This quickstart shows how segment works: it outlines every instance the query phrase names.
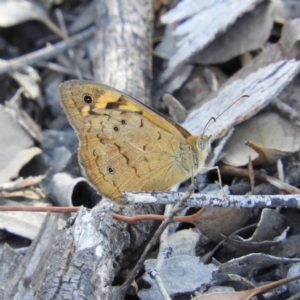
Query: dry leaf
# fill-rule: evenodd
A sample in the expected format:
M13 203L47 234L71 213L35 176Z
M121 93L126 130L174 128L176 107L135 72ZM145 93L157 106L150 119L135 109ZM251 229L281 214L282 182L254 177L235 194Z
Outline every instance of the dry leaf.
M0 212L0 218L1 230L5 230L10 233L24 237L32 240L36 237L44 220L46 213L36 212L20 212L8 211ZM0 200L0 205L8 205L13 206L20 205L19 203L11 200L5 200Z
M267 160L274 161L274 157L276 158L279 151L290 153L297 151L300 147L300 141L299 128L277 114L272 112L269 112L258 115L247 121L237 126L233 134L224 148L226 155L223 159L224 163L235 166L242 166L248 163L249 155L253 161L259 156L254 150L246 146L245 142L249 140L269 149L264 154L270 153ZM270 148L278 149L271 152Z
M290 13L289 8L287 4L288 1L282 0L274 0L272 1L274 8L274 13L273 11L274 17L274 21L278 23L282 24L289 20L290 19L292 19L292 15ZM292 0L294 3L293 7L291 11L296 9L296 2ZM296 12L295 16L297 14Z
M16 120L21 127L36 140L40 143L43 139L43 135L42 131L40 127L35 121L35 120L30 117L25 110L22 109L20 103L21 99L21 95L24 91L24 88L20 87L15 94L10 100L6 102L6 106L8 110L8 111L14 120Z
M276 0L275 2L283 2L284 4L284 10L287 10L288 12L288 17L291 19L295 19L300 17L300 2L296 0L285 0L279 1L281 0ZM280 3L279 4L278 6L280 7Z
M300 77L298 74L291 82L282 92L278 97L281 100L298 113L299 116L300 114L300 101L298 100L298 96L300 92Z
M176 91L174 95L179 101L183 103L185 108L189 109L193 109L203 103L207 101L207 97L213 92L216 92L218 89L228 78L219 68L215 67L210 67L208 68L200 65L195 67L191 75L185 83L180 89L181 90Z
M264 44L269 38L273 25L273 2L263 2L257 6L254 10L244 15L240 18L223 34L219 36L211 43L201 51L191 58L192 62L203 64L212 64L223 63L239 55L262 48Z
M33 68L29 66L26 67L21 70L23 71L12 71L10 72L10 76L14 78L19 84L21 86L24 88L24 92L26 96L26 97L30 97L32 99L39 99L41 96L41 90L39 85L41 80L41 79L37 71ZM43 108L43 101L39 101L39 103Z
M180 255L185 255L196 256L196 246L199 239L200 233L197 229L193 229L189 228L191 229L186 229L177 231L169 236L168 239L168 244L172 249L172 254L173 256Z
M155 47L154 51L154 55L155 55L166 60L173 56L176 52L176 44L178 40L178 37L174 36L171 32L176 28L177 24L178 23L175 24L167 24L165 30L163 38L159 44Z
M173 30L173 35L180 37L180 41L177 41L176 46L176 53L173 54L169 61L167 69L162 76L162 80L166 80L175 71L178 66L189 59L190 57L206 47L210 42L214 40L217 35L223 32L237 20L241 16L247 12L252 10L260 1L258 0L246 0L239 2L239 6L234 2L228 0L224 1L196 1L186 0L184 1L180 1L177 6L169 11L160 18L163 24L172 24L176 22L180 22L178 26ZM223 14L225 10L227 14Z
M245 145L253 149L258 155L252 162L253 165L257 165L270 164L277 162L277 160L281 159L292 154L294 152L288 151L283 151L279 149L271 148L266 147L258 145L251 141L246 141Z
M292 258L278 257L261 253L255 253L236 258L222 264L218 266L217 270L213 272L213 280L223 282L227 281L228 277L227 274L236 274L245 277L250 275L254 270L257 272L260 270L278 265L292 263L296 263L300 262L300 258Z
M183 83L187 81L191 74L194 68L194 66L190 64L186 64L178 68L178 72L177 72L166 82L161 86L157 87L154 92L152 100L154 107L159 108L161 108L161 97L166 93L172 94L175 91L182 87Z
M168 109L170 115L173 120L179 123L182 123L185 119L187 115L187 111L186 110L182 105L176 98L169 94L165 94L164 96L163 94L163 101L166 105Z
M31 147L33 148L24 149L20 150L13 155L10 160L6 162L5 166L3 166L0 172L0 183L6 182L13 178L18 177L20 169L26 164L35 156L42 153L41 149L37 147ZM2 161L2 166L4 163L4 161Z
M227 238L224 246L229 248L237 253L237 255L244 255L249 253L268 252L270 249L272 247L286 239L287 233L289 231L289 227L287 227L285 218L278 212L275 210L266 208L262 210L261 217L256 229L251 237L246 239L236 235L231 236Z
M199 258L195 256L183 255L178 255L165 260L159 272L168 293L171 297L177 294L190 294L194 292L202 285L210 284L212 271L216 268L213 264L209 264L205 265L199 261ZM142 278L152 286L149 288L139 290L138 295L141 300L154 300L161 299L161 294L154 279L146 272ZM147 270L155 268L156 260L153 259L145 261L145 269ZM184 275L184 281L183 278L183 273Z
M16 180L12 182L8 182L3 184L0 184L0 190L3 191L13 191L18 189L22 189L28 187L33 186L40 183L45 177L45 175L41 175L37 176L30 176L24 179L23 177L20 177Z
M193 220L193 224L206 236L212 240L218 242L222 240L224 235L227 236L243 226L249 218L251 214L251 209L230 208L214 207L206 207L208 208L203 208L198 212L197 217Z
M34 145L32 140L24 130L20 126L20 125L13 120L5 109L0 105L0 120L1 124L0 129L0 183L4 183L17 176L21 168L35 156L42 152L40 148L36 147L31 147Z
M0 27L8 27L12 26L31 20L37 20L44 23L48 28L54 32L63 39L68 38L51 20L47 15L43 7L34 2L25 0L5 0L0 2Z

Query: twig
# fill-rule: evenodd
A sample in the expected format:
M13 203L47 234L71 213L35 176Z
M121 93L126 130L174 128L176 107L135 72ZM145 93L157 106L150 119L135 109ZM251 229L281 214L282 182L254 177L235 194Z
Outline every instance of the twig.
M276 165L277 165L277 169L278 177L280 180L284 182L285 179L284 168L283 164L281 159L278 159Z
M166 300L171 300L161 278L158 271L155 268L148 271L149 275L153 278L158 286L158 287L163 299Z
M59 213L78 212L78 211L80 207L44 207L26 206L0 206L0 211L14 211L33 212L46 212Z
M195 188L194 184L191 184L189 187L179 200L166 218L159 227L146 247L143 253L132 271L122 286L118 289L119 297L121 297L125 295L127 290L131 283L136 277L143 266L146 259L149 253L159 240L160 236L167 227L175 215L185 204L187 200L193 192Z
M225 197L222 195L214 195L214 196L194 193L190 195L185 204L190 207L227 207L250 208L264 208L281 207L279 206L294 208L300 207L300 195L256 195L234 196L228 195ZM184 196L184 193L172 192L126 192L122 195L128 199L127 204L133 205L134 204L155 204L160 205L173 204L177 203L180 198ZM80 207L44 207L22 206L0 206L0 211L28 211L61 213L72 212L77 212ZM141 215L133 217L129 217L113 214L113 218L131 224L133 224L141 220L159 220L163 221L167 217L160 215ZM173 221L178 222L184 221L183 217L178 216L173 218Z
M43 61L44 62L39 62L35 64L39 67L47 68L52 71L56 72L73 76L77 76L76 72L72 69L61 65L60 64L51 62ZM87 80L93 80L94 78L91 74L86 72L82 72L83 78Z
M53 45L48 46L44 48L28 54L12 59L6 61L4 60L0 60L0 74L3 74L9 71L19 69L26 66L33 65L37 63L54 57L70 48L71 48L81 43L85 40L91 37L95 33L96 29L94 26L80 33L75 35L67 40L62 41Z
M254 171L252 161L250 156L249 155L248 170L249 174L249 178L251 189L251 194L255 193L254 192L255 184L255 177L253 173Z
M11 98L10 100L5 102L6 106L9 110L8 110L10 114L15 121L19 123L19 124L31 137L39 142L43 141L43 134L41 129L39 125L28 115L26 111L21 108L21 96L24 92L25 91L23 87L20 87L16 92Z
M297 111L287 104L282 101L278 98L274 98L272 102L270 104L277 109L279 113L291 120L295 125L300 126L300 117Z
M244 284L247 289L251 289L256 287L252 282L244 277L241 276L236 274L227 274L227 276L228 280L239 283L240 284Z
M70 60L74 66L74 69L78 78L82 80L83 78L80 70L78 67L77 60L76 62L74 50L71 48L70 47L67 51L68 55ZM60 9L55 9L55 13L59 24L62 32L69 38L69 36L65 22L63 15Z
M227 207L250 208L256 208L275 207L282 206L295 208L300 206L300 194L286 195L252 195L236 196L228 195L225 197L222 195L208 195L193 193L186 202L186 205L190 207ZM129 204L131 205L141 203L145 204L148 203L165 205L175 203L182 197L182 193L176 192L124 192L121 197L122 197L121 204Z
M154 269L148 271L148 272L152 277L155 281L164 300L165 299L169 300L171 299L169 296L162 279L160 275L160 270L163 264L165 258L168 258L170 254L170 248L168 242L169 225L168 225L161 235L160 238L159 246L159 250ZM172 209L172 205L166 205L164 213L164 217L167 217L170 213ZM171 220L174 221L174 218Z
M260 171L253 171L254 176L259 179L263 181L267 182L271 184L279 189L284 191L290 194L300 194L300 190L295 187L284 182L274 177L269 176L264 173ZM247 177L249 176L249 172L245 169L233 167L231 166L223 165L219 167L219 168L222 174L232 175L237 176Z

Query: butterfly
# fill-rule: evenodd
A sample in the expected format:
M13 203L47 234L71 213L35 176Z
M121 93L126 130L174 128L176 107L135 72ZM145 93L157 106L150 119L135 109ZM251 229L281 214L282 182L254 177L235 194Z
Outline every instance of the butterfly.
M90 184L101 194L117 202L122 192L128 190L144 191L165 190L176 184L196 175L204 166L205 160L210 150L210 138L203 134L196 136L192 135L176 122L130 96L118 90L108 86L89 81L77 80L71 80L61 84L59 89L61 104L72 126L77 134L79 141L78 159Z

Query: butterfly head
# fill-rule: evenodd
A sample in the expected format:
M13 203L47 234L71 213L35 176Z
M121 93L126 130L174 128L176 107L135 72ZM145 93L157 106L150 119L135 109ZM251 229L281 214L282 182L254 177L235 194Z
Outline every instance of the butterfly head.
M195 172L199 171L203 168L205 160L211 149L210 136L209 136L202 134L199 136L189 136L186 140L187 145L189 146L193 155L193 164Z
M210 152L211 146L210 140L210 136L207 136L203 134L199 136L197 140L197 144L198 150L204 153L206 153L206 157L209 152Z

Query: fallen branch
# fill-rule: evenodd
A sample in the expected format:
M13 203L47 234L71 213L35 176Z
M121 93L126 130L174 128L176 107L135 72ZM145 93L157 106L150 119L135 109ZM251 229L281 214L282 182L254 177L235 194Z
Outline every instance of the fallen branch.
M253 208L278 207L282 206L287 207L300 207L300 194L286 195L242 195L244 196L236 195L227 195L226 197L222 195L208 195L193 193L185 204L190 207L226 207L249 208ZM163 205L176 203L182 196L182 193L176 192L124 192L121 197L121 204L133 205L134 204L161 204Z
M279 179L268 175L261 171L253 171L255 178L259 179L265 182L267 182L279 189L284 191L290 194L300 194L300 190L297 188L291 185L286 183ZM224 175L228 175L244 177L249 177L249 173L248 170L240 168L224 165L223 165L219 167L220 172Z
M300 195L246 195L242 196L236 195L227 195L226 197L222 195L208 195L193 193L186 202L186 206L193 207L225 207L248 208L263 208L286 207L296 208L300 206ZM183 195L183 193L175 192L124 192L122 195L121 204L131 205L138 204L155 204L159 205L176 204ZM80 207L44 207L22 206L0 206L0 211L14 211L47 212L58 213L77 212ZM140 220L153 220L153 218L150 214L148 217L144 216L139 219L139 216L130 219L115 217L115 219L127 222L128 223L135 223ZM157 216L154 220L164 220L165 216ZM174 221L180 221L180 219L174 219Z
M81 43L85 40L93 36L96 30L96 27L92 27L80 33L79 33L68 39L52 45L48 46L44 48L28 54L15 58L6 61L4 60L0 60L0 74L7 73L9 71L16 70L30 65L31 66L37 63L50 59L67 50Z

